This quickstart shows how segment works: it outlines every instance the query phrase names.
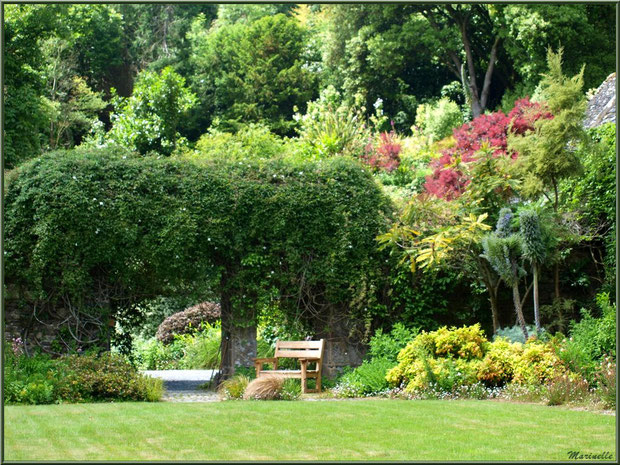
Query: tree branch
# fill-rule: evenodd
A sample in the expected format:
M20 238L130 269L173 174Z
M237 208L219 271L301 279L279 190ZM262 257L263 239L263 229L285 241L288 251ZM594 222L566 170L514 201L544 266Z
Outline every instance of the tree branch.
M497 36L492 47L491 51L488 65L484 80L480 103L483 110L486 108L490 89L491 80L494 69L495 62L497 58L497 51L500 39L501 37Z

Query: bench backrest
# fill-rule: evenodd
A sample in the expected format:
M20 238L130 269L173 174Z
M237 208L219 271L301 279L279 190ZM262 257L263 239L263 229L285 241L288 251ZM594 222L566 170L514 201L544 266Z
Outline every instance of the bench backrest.
M274 356L277 358L306 358L323 359L324 340L322 339L318 341L281 341L279 339L276 343L276 347Z

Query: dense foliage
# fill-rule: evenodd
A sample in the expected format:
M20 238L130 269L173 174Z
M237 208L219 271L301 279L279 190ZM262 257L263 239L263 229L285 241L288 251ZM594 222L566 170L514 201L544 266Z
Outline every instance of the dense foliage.
M220 292L223 313L234 307L236 318L247 324L275 297L281 310L293 316L306 314L306 322L320 332L328 316L345 320L372 310L355 297L363 293L371 302L378 286L380 263L373 240L385 225L390 205L361 165L341 158L317 163L270 162L262 166L242 163L193 162L139 157L119 149L91 150L58 152L24 165L13 173L6 196L6 237L7 283L27 290L31 302L45 302L49 311L61 307L96 318L106 315L121 319L136 304L149 297L177 294L191 288L202 289L207 282Z
M199 328L202 323L214 323L221 317L221 313L219 304L210 302L202 302L170 316L163 320L157 330L156 336L159 341L166 343L172 342L174 335L187 333L195 329Z
M514 101L533 93L545 68L548 47L565 46L565 71L575 74L585 62L584 82L586 90L599 84L614 68L614 11L611 5L564 5L554 8L544 5L295 5L177 5L173 4L27 5L8 5L5 12L6 146L6 166L12 166L49 148L54 149L54 125L68 124L62 146L78 144L88 128L83 118L66 118L70 112L77 111L89 119L98 117L110 129L109 109L94 105L94 96L110 104L114 87L122 98L132 96L138 75L144 71L159 72L168 66L187 80L199 100L180 131L192 143L214 123L229 131L246 122L263 122L278 133L292 135L295 122L291 119L295 106L303 110L307 102L331 84L350 102L361 102L367 117L379 98L398 131L409 131L420 103L430 108L440 97L449 98L476 117L502 103L504 108L512 108ZM84 80L81 87L73 84L76 78ZM79 94L88 96L87 101L74 98Z
M4 118L6 291L9 310L20 314L28 350L37 345L57 356L97 346L119 350L141 368L210 367L226 363L232 328L258 327L258 352L268 354L276 340L339 336L368 354L360 367L346 370L336 387L337 395L482 396L502 390L540 394L552 404L596 394L613 406L615 354L612 321L615 317L615 123L583 130L587 96L614 68L615 15L612 5L362 4L330 5L18 4L5 6ZM42 378L27 380L24 397L47 402L57 389ZM196 303L209 301L221 307L221 327L202 311L178 313ZM51 342L43 327L61 321ZM246 382L240 377L231 389L241 396ZM499 337L487 342L481 328Z
M45 355L25 356L19 343L12 348L6 346L4 369L4 401L9 403L46 404L50 403L108 401L158 401L163 393L163 382L138 373L136 369L123 358L115 354L89 355L69 355L56 359L52 359Z

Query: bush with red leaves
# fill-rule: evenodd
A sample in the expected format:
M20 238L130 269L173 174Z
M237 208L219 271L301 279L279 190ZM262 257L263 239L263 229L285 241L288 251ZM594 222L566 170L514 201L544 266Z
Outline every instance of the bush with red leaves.
M509 133L522 134L534 128L534 122L541 118L550 118L554 117L542 105L532 102L527 97L516 102L514 107L507 116L501 111L481 116L453 131L456 142L456 147L443 151L441 157L432 161L430 165L434 170L433 174L427 177L425 187L426 191L438 197L450 200L459 197L469 182L466 175L456 166L457 162L468 163L475 160L475 155L481 148L485 144L495 149L493 153L494 157L510 155L513 159L517 157L517 153L507 153L507 137Z
M164 320L159 326L155 337L164 344L173 343L175 334L184 334L196 329L200 328L200 324L204 322L212 324L221 318L220 305L212 302L202 302L183 311L174 314Z
M364 155L361 157L364 162L376 170L383 170L389 172L396 170L400 164L400 159L401 145L398 141L396 133L394 130L388 132L383 132L379 134L379 138L376 145L371 141L366 145Z

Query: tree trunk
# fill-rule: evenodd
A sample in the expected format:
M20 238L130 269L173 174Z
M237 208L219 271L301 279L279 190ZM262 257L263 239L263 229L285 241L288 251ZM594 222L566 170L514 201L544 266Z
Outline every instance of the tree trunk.
M501 280L494 278L493 272L490 268L487 261L477 256L476 258L483 282L488 292L492 315L493 329L494 335L500 328L498 302L498 291Z
M560 299L560 276L559 263L555 263L554 268L554 295L555 299Z
M526 341L529 337L526 325L521 306L521 301L518 284L518 280L513 283L513 299L518 323L522 330Z
M533 293L534 313L536 329L539 336L541 332L541 327L539 309L539 303L538 280L538 267L536 263L533 264Z
M489 299L491 306L492 317L493 327L493 334L496 334L499 329L500 329L499 316L497 297L497 288L495 289L488 289L489 293Z

